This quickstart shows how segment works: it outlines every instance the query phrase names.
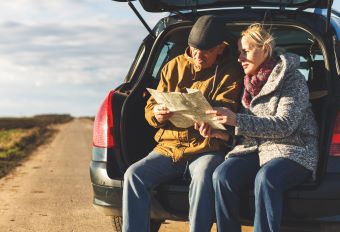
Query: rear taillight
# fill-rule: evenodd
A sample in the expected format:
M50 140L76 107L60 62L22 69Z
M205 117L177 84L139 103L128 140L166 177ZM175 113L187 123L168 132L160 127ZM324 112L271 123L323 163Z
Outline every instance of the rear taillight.
M337 114L335 126L333 130L332 140L330 150L330 155L332 156L336 156L340 157L340 112L337 113Z
M115 141L113 135L114 129L113 131L114 125L114 119L112 111L112 96L114 93L114 91L111 91L106 97L99 109L95 118L93 130L93 145L97 147L108 148L113 148L115 145Z

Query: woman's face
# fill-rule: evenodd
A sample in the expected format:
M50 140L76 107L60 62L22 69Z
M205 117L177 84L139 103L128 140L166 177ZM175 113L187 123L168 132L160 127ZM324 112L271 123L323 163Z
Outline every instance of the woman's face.
M246 75L253 75L257 74L260 65L266 60L268 56L268 52L265 49L255 46L254 42L244 35L238 42L238 49L240 54L239 55L238 62L240 62Z

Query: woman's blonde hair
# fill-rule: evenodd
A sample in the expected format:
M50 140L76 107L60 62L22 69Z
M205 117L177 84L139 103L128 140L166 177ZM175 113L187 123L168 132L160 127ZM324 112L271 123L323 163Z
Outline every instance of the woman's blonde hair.
M263 26L259 23L253 23L245 30L241 32L241 36L243 37L243 36L248 38L253 41L255 46L259 47L268 51L269 58L271 55L272 57L273 50L275 46L275 43L274 38L270 33L265 30Z

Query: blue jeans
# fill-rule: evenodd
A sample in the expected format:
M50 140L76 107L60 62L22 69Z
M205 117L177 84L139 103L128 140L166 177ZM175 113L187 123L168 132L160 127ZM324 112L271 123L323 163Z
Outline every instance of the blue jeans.
M173 163L171 158L162 155L156 152L151 152L148 156L130 166L124 176L123 201L123 225L122 232L148 232L150 227L150 191L157 186L162 183L173 178L183 176L186 169L186 163ZM215 216L214 201L214 193L212 183L212 175L216 167L223 162L224 157L224 153L215 152L213 153L205 153L199 155L189 163L189 170L191 177L191 181L189 189L189 203L190 207L189 211L190 231L194 232L209 232L214 221Z
M240 196L245 196L254 186L255 204L254 232L278 232L281 224L283 199L283 193L287 190L303 182L311 173L311 172L299 164L286 158L277 158L270 161L260 168L258 154L256 153L234 156L227 159L216 169L213 175L213 184L215 193L216 215L217 225L218 231L241 232L240 215Z

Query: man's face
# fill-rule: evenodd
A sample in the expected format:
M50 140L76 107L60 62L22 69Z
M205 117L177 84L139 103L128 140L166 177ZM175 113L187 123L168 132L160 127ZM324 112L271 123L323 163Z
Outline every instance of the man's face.
M196 48L192 47L190 47L190 53L192 58L193 58L195 65L200 67L201 69L210 68L215 62L219 54L220 55L223 51L225 46L223 43L207 50L200 50Z

